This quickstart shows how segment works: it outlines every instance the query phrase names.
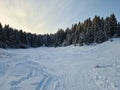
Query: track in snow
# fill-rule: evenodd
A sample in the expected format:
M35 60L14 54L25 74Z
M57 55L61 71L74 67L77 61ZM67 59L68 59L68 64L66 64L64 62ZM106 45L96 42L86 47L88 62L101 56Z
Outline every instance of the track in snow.
M116 38L113 42L109 42L109 41L100 45L94 46L89 46L77 47L71 46L67 47L55 48L48 48L44 47L33 49L13 49L6 50L0 49L0 90L120 90L120 60L119 62L120 56L120 48L116 48L120 46L120 40ZM99 67L95 66L99 65Z

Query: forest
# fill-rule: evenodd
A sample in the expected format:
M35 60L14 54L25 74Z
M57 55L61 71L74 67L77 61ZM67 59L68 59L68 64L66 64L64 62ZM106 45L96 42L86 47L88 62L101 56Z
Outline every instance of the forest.
M26 32L22 30L15 29L9 26L10 25L5 25L3 26L0 22L0 48L21 48L38 47L44 46L49 47L57 47L61 46L76 45L74 46L78 45L80 46L93 44L94 43L101 43L110 39L111 38L116 37L120 37L120 22L118 22L114 14L111 14L111 15L105 18L99 16L95 16L93 19L89 18L87 19L83 22L79 22L75 24L73 24L69 29L69 27L64 30L62 29L58 29L58 31L56 33L52 34L34 34L27 32Z

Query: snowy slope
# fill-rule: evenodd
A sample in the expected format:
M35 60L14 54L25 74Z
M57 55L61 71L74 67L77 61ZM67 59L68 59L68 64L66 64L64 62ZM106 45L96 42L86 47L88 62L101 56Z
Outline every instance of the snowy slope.
M75 46L77 47L72 46L55 48L50 48L44 47L33 49L8 49L6 50L0 49L0 90L120 90L120 39L115 38L113 42L108 41L102 44L97 45L93 46L81 46L83 47Z

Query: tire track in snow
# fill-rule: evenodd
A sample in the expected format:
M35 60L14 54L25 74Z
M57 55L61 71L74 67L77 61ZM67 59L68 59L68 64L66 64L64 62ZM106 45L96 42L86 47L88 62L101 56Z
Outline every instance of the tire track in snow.
M36 90L54 90L53 87L55 87L55 84L54 84L57 79L57 76L55 76L51 74L48 74L50 73L46 71L46 68L40 65L35 62L30 62L32 61L28 62L30 61L25 62L23 61L19 61L21 62L16 62L15 67L16 70L14 70L19 72L20 67L29 68L30 68L32 69L26 72L28 73L27 76L22 77L18 80L14 81L12 81L9 83L10 87L10 90L17 90L23 87L20 87L20 84L25 81L31 78L34 78L34 72L39 72L41 76L42 74L43 78L41 79L40 80L39 85L38 83L35 89Z
M104 90L118 90L114 85L109 79L108 77L103 76L98 72L99 70L99 68L92 68L94 69L90 72L92 73L94 82L101 88Z
M45 83L43 88L40 89L43 90L55 90L54 86L55 88L56 86L55 87L56 83L55 85L57 78L58 77L53 76L50 76Z
M55 76L49 75L45 75L47 76L44 76L42 80L40 80L40 82L36 88L35 90L55 90L56 86L56 81L59 79Z
M11 81L9 84L11 85L10 90L16 90L16 89L18 85L19 84L28 79L32 77L32 73L34 73L32 71L25 77L20 78L18 81Z

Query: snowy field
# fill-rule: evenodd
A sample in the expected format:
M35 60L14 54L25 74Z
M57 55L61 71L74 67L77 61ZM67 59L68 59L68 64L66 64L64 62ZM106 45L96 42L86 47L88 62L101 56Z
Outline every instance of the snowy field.
M55 48L48 48L46 47L26 49L11 49L3 50L5 49L0 49L0 90L120 90L120 39L115 38L117 39L113 39L113 42L108 41L102 44L92 46L81 46L83 47L75 46L77 47L72 46Z

